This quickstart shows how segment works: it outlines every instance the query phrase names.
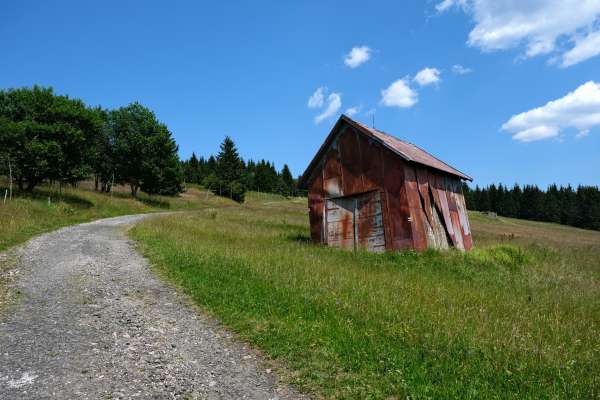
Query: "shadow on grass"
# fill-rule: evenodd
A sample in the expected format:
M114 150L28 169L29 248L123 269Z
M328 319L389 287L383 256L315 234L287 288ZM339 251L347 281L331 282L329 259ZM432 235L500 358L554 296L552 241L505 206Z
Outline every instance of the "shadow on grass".
M301 233L291 233L284 236L286 240L287 240L291 242L299 244L306 245L312 244L312 241L309 235Z
M51 202L55 202L60 201L65 203L74 208L83 209L87 209L93 207L94 203L86 199L73 194L64 192L60 193L57 191L49 189L39 188L40 189L35 189L31 192L17 190L13 192L13 196L19 198L36 200L41 201L47 201L49 197ZM0 193L3 194L6 188L0 186Z
M139 195L137 199L139 201L149 206L157 208L166 209L170 209L170 202L167 200L147 195Z

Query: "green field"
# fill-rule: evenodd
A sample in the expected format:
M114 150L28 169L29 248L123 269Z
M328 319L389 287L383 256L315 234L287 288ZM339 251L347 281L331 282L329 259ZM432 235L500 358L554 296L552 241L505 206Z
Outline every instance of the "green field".
M139 194L138 199L132 199L126 187L117 187L113 194L99 193L93 190L91 182L82 182L78 188L69 188L63 189L59 192L56 187L48 186L41 186L32 193L24 193L16 195L14 199L5 201L0 197L0 251L25 241L35 235L73 224L122 215L163 211L186 210L214 205L229 204L228 200L219 198L205 192L196 187L190 187L187 192L176 197L152 196L143 193ZM0 192L3 197L6 187L6 182L0 181Z
M288 199L250 193L244 206L225 202L203 210L144 221L130 232L162 277L183 289L198 305L274 360L285 380L316 397L341 398L595 398L600 394L600 233L547 224L471 214L476 249L470 253L446 252L369 254L348 252L312 245L308 239L307 206L305 199Z

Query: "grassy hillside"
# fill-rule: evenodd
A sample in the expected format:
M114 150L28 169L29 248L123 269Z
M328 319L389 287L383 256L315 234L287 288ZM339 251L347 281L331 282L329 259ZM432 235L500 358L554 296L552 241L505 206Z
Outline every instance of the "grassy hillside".
M228 200L209 195L195 187L190 188L187 192L177 197L149 196L141 192L138 199L133 199L125 187L118 187L112 195L94 192L91 183L85 182L78 188L66 188L59 194L55 187L41 187L30 194L17 195L14 200L3 203L3 197L0 200L0 251L16 244L22 243L34 235L72 224L90 221L96 219L131 214L161 211L190 209L204 206L228 204ZM3 196L5 188L0 181L0 192Z
M161 275L187 292L195 302L272 358L288 365L286 379L309 393L331 398L589 398L600 396L600 233L540 223L471 215L476 247L471 253L446 252L369 254L336 250L309 244L306 200L285 200L276 196L249 194L245 205L214 206L205 210L144 221L130 232Z

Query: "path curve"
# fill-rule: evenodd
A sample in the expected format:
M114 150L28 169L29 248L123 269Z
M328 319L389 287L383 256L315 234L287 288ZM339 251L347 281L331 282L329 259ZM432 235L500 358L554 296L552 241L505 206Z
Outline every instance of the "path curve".
M134 398L173 399L290 399L299 397L293 390L280 383L256 353L244 345L234 341L231 336L210 319L199 314L185 297L154 276L147 263L135 250L125 234L126 228L149 216L145 214L112 218L66 228L34 238L16 250L19 258L14 288L19 291L18 300L0 318L0 399L125 399Z

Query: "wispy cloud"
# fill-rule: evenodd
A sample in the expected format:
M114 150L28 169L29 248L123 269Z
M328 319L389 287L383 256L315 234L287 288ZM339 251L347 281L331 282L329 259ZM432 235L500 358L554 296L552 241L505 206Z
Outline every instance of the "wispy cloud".
M331 117L338 113L342 105L341 97L341 93L334 93L329 94L327 101L327 105L324 111L320 114L315 117L315 123L318 124L322 122L322 121Z
M543 106L515 115L502 125L502 130L510 132L515 140L522 142L528 142L557 137L563 129L573 128L578 130L577 138L583 138L589 134L590 129L600 126L600 84L589 81L563 97L549 102Z
M347 109L346 108L345 114L351 117L359 113L362 107L360 106L354 106Z
M459 75L463 75L468 74L472 72L472 69L467 67L465 67L459 64L454 64L451 69L453 73Z
M324 102L324 93L328 90L324 87L320 87L315 90L315 92L309 97L308 102L308 107L311 108L319 108L323 106Z
M345 65L351 68L356 68L369 60L371 56L371 52L372 52L370 48L366 46L362 46L358 47L353 47L349 53L345 56L344 61Z

